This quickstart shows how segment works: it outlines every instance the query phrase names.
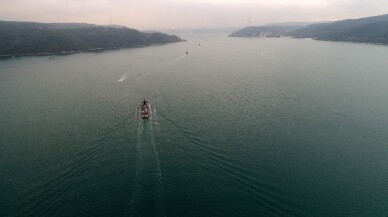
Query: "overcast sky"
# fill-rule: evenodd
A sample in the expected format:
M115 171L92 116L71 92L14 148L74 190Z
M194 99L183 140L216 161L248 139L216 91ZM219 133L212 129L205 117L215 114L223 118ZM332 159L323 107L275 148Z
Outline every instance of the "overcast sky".
M107 24L112 23L140 29L168 28L229 27L237 27L246 26L250 17L252 25L257 25L278 22L296 22L327 21L378 15L388 13L388 0L0 0L0 20L51 22L78 22L98 24Z

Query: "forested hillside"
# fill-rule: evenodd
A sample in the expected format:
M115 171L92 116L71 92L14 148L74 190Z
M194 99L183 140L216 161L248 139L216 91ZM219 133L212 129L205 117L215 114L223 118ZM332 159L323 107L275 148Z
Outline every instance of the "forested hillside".
M388 44L388 15L382 15L380 16L370 17L358 19L344 20L335 22L327 23L314 24L306 26L267 26L247 27L231 34L232 37L277 37L286 36L298 38L312 38L317 40L336 41L344 41L357 42L381 44Z
M16 22L0 21L0 55L28 55L48 53L62 53L84 51L88 51L98 49L104 49L128 47L145 46L155 44L161 44L182 41L179 37L160 33L145 33L129 28L115 28L86 24L50 24L23 22Z

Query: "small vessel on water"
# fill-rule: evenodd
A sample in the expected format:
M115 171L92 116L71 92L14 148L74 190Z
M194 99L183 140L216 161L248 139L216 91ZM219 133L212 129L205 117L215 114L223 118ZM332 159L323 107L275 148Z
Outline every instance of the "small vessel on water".
M140 115L142 118L143 119L148 119L150 116L150 107L151 107L149 102L148 101L144 99L142 102L140 109Z

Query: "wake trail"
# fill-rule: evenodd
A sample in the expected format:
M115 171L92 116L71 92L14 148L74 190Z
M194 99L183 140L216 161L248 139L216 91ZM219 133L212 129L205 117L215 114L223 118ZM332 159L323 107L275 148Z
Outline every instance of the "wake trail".
M124 75L123 74L119 80L118 78L118 82L122 82L126 80L127 78L128 80L128 76L129 75L125 74Z
M141 145L142 147L141 137L143 129L143 123L140 119L140 121L138 121L137 134L136 149L137 153L135 179L135 184L132 193L131 201L130 202L130 207L132 211L134 208L134 203L137 195L137 191L139 191L140 187L139 178L140 180L140 174L143 169L143 158L141 152Z
M163 186L163 179L162 172L160 164L160 159L159 155L157 151L155 140L155 136L154 127L153 128L154 122L153 117L157 118L156 113L156 109L153 109L153 111L151 114L152 119L150 121L150 127L151 139L151 143L153 147L154 155L156 163L157 169L156 174L158 178L159 189L157 197L160 204L159 205L159 212L163 215L161 216L166 216L163 202L163 195L164 191Z
M172 64L173 63L186 57L188 55L185 54L183 55L182 55L178 57L176 57L176 58L172 60Z
M162 176L160 164L160 160L159 155L156 148L155 139L154 131L153 127L153 123L150 124L151 132L151 141L153 148L154 154L156 161L158 174L157 174L160 180L161 182L162 180Z
M158 153L156 141L157 137L156 127L154 121L155 116L154 109L151 109L151 116L149 120L144 120L136 114L137 119L136 144L136 157L135 178L129 206L130 216L143 216L152 213L153 216L166 216L165 211L163 196L164 193L162 172L159 153ZM135 113L139 113L137 109Z

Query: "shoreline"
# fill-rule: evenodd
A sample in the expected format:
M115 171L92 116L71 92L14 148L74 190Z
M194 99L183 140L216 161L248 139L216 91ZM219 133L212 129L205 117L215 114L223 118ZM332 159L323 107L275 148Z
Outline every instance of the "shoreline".
M43 53L45 52L39 53L19 54L8 54L0 55L0 62L1 60L5 60L23 57L31 57L50 56L55 55L60 56L69 55L79 53L85 53L102 52L107 51L124 49L135 48L142 48L154 46L158 46L170 44L175 43L183 42L187 41L182 39L181 41L172 42L160 43L141 45L125 46L121 47L117 47L99 48L93 48L85 50L73 51L65 51L50 53Z
M270 37L252 37L246 36L248 37L240 36L229 36L227 37L236 38L242 38L261 39L272 39L270 38L277 39L286 38L290 39L309 40L313 41L330 42L336 42L349 43L362 44L369 45L384 46L388 46L388 43L384 44L385 43L373 42L369 42L353 41L335 40L327 40L315 38L305 38L288 36Z

